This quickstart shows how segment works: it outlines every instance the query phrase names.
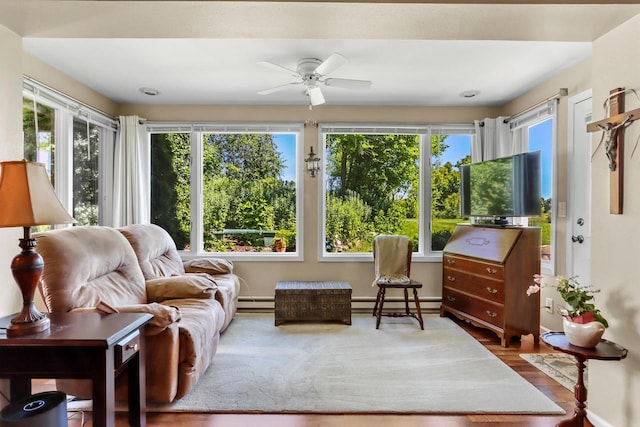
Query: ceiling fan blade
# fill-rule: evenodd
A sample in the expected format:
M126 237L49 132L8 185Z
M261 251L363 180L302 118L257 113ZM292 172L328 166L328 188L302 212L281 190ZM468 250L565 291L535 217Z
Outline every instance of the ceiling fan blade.
M273 93L288 88L286 87L295 86L300 84L302 83L296 82L292 82L285 84L274 87L264 90L258 92L259 95L265 95Z
M261 61L257 63L259 64L266 67L280 71L285 71L295 77L299 76L299 74L294 70L288 68L281 65L277 64L267 61Z
M314 71L316 73L322 75L326 75L330 73L348 62L348 59L338 53L334 53L321 63Z
M324 97L320 88L316 86L314 86L307 89L310 99L311 105L316 106L316 105L320 105L325 103L325 101Z
M331 78L324 80L324 85L329 86L349 89L362 90L369 89L372 83L371 81L363 80L348 79L336 78Z

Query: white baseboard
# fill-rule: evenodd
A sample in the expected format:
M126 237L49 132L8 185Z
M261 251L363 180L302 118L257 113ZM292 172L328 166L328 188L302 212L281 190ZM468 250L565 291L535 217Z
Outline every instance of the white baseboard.
M587 417L591 423L594 427L614 427L613 425L607 422L603 419L588 409L587 410Z
M273 311L275 302L274 297L240 296L238 302L238 309L246 311L256 310L261 311ZM372 311L375 304L375 298L371 297L357 297L352 299L352 312L365 312ZM420 299L421 312L426 313L430 313L439 312L441 301L440 297L431 299ZM404 299L393 297L395 298L387 298L384 305L385 309L394 310L404 310ZM415 312L415 304L410 299L410 309Z

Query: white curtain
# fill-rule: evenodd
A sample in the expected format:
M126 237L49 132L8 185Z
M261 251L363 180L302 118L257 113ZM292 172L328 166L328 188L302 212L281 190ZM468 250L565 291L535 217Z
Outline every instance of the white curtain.
M476 136L472 145L472 163L508 156L514 154L513 149L510 128L508 121L509 118L500 116L494 119L489 118L474 121Z
M138 116L119 116L120 125L117 132L113 153L106 154L111 158L113 168L108 170L110 176L106 176L107 188L107 193L111 195L110 203L112 207L104 218L105 225L116 227L132 224L150 223L150 149L148 135Z

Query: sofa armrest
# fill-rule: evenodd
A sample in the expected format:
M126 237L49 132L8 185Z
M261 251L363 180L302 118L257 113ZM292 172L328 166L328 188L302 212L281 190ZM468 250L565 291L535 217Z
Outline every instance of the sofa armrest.
M149 313L154 316L147 324L145 330L145 335L156 335L180 320L181 318L181 313L178 307L159 304L154 302L146 304L136 304L116 307L112 307L105 303L101 302L97 307L87 307L75 308L70 312L96 312L105 314L112 313Z
M233 265L232 261L219 258L199 258L190 260L182 262L186 273L205 273L213 275L233 273Z

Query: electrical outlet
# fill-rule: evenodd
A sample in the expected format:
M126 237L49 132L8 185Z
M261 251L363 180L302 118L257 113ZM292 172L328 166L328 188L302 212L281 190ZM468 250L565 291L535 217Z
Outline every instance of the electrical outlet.
M545 308L547 312L553 314L553 299L551 298L546 298L545 303Z

